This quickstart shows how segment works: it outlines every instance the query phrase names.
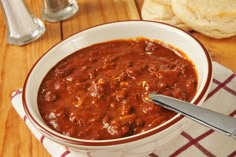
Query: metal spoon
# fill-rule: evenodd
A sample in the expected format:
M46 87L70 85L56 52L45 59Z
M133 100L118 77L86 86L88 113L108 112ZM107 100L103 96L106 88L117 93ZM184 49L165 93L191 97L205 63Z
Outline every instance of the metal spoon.
M217 112L211 111L211 110L200 107L187 102L183 101L170 97L154 93L150 93L149 96L154 103L162 106L168 109L172 110L181 114L193 120L211 128L218 131L222 132L235 139L236 141L236 118L231 117Z

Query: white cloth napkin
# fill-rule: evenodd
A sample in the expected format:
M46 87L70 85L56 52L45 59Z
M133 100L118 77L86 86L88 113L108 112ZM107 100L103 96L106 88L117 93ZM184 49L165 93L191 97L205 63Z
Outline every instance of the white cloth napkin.
M188 124L182 132L168 143L162 146L157 146L155 151L147 156L150 157L167 156L176 157L174 156L185 157L193 156L204 157L224 156L231 157L236 157L236 140L234 140L221 133L214 131L191 120L187 120ZM207 98L203 105L203 107L222 113L228 115L236 117L236 73L234 73L230 70L215 62L213 62L213 82L211 86L211 89ZM22 104L22 88L12 93L12 104L16 111L24 121L28 127L34 135L42 144L52 156L57 157L94 157L90 154L70 151L48 139L38 132L34 127L25 114Z

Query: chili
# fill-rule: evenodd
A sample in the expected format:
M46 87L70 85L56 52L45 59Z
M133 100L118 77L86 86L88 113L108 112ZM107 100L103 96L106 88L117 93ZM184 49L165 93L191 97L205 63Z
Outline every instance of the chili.
M42 82L38 94L38 105L40 113L42 117L49 127L65 135L77 138L99 140L111 139L125 137L140 133L155 127L163 123L177 114L154 104L148 101L148 93L155 92L187 101L190 101L195 96L197 85L197 76L193 63L187 59L184 53L159 41L154 41L144 38L138 38L132 39L117 40L100 43L87 47L76 52L63 59L50 70Z

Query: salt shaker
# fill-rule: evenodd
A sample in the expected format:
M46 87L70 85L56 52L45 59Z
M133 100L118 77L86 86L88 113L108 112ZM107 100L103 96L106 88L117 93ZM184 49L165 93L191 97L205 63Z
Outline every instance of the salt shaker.
M10 44L20 46L27 44L39 38L45 31L46 30L44 25L41 20L40 20L31 14L28 10L23 0L0 0L3 12L5 16L5 19L8 33L7 34L7 42Z
M55 22L64 20L69 18L75 14L79 9L78 5L76 0L43 0L43 4L42 17L44 20L51 22Z

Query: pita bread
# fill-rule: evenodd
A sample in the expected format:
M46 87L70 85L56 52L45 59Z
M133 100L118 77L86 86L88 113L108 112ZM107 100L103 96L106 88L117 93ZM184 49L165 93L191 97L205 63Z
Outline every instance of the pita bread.
M145 0L143 4L142 11L141 10L142 18L145 20L149 20L161 22L167 23L172 25L176 26L185 30L190 30L190 28L185 25L175 14L172 9L171 2L171 0Z
M193 29L206 35L215 38L225 38L230 37L236 35L236 0L172 0L171 4L172 6L173 11L177 17L181 19L184 23Z

